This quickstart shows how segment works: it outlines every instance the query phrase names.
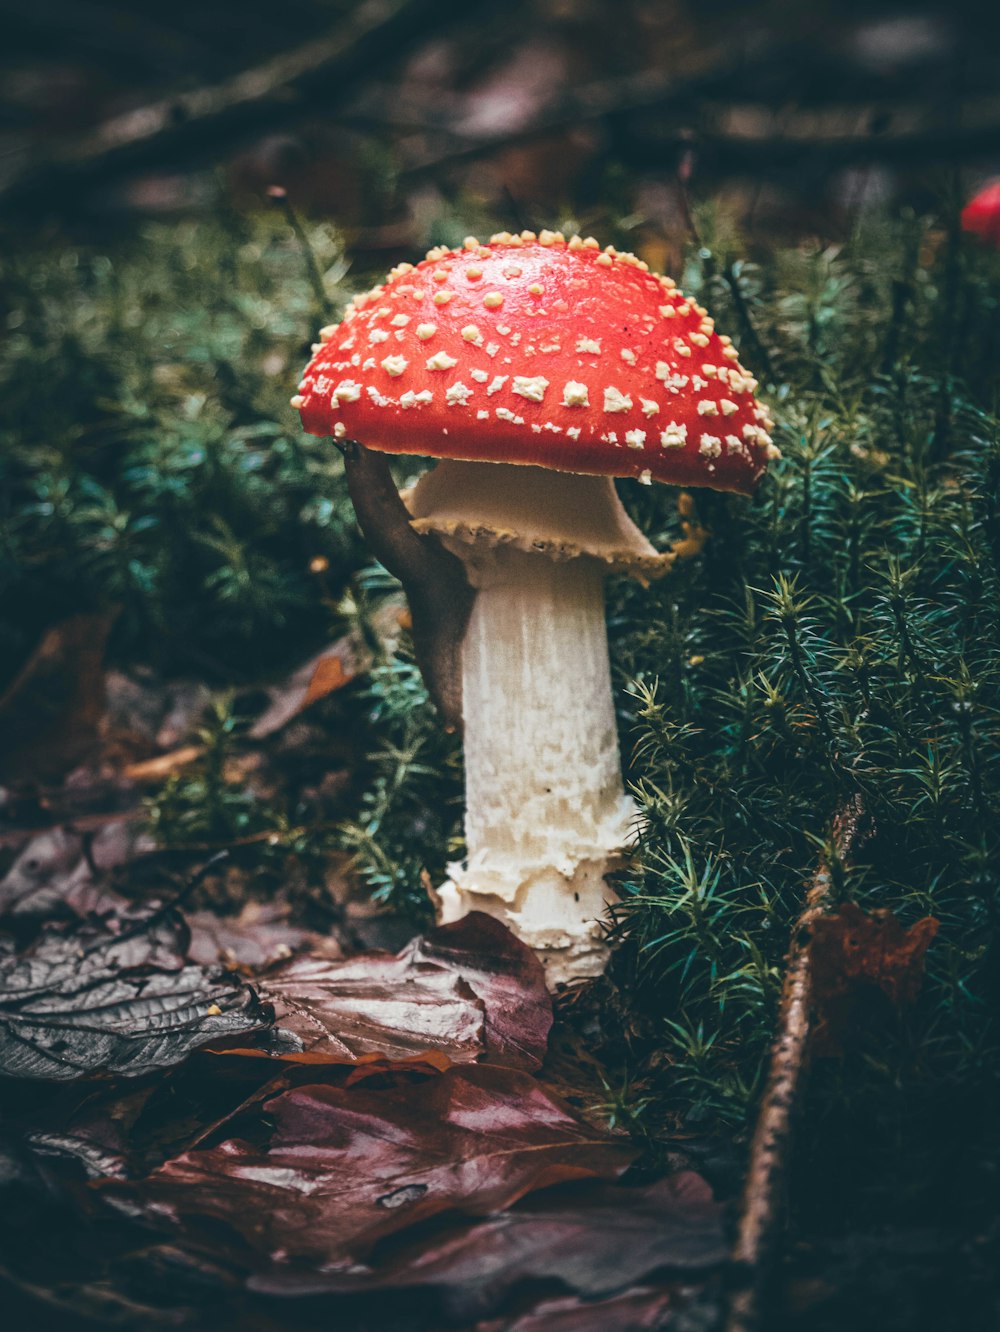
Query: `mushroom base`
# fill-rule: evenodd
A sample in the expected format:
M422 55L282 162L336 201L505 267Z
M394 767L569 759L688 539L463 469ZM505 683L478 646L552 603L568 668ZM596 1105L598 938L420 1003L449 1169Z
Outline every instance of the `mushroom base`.
M567 875L551 867L539 869L519 882L512 901L507 895L509 880L500 885L502 893L490 891L497 875L472 864L453 863L448 866L450 878L436 890L440 923L447 924L476 909L500 919L523 942L537 952L544 967L549 988L602 974L610 954L600 922L608 903L618 900L603 877L616 865L612 857L604 856L578 862Z
M477 593L462 649L468 860L450 867L451 878L439 891L442 921L451 921L474 909L497 916L543 957L550 985L600 973L608 957L600 921L615 895L603 877L618 866L635 825L636 809L623 790L609 667L603 591L604 563L590 556L561 561L509 547L496 549L478 547L466 553L466 566Z

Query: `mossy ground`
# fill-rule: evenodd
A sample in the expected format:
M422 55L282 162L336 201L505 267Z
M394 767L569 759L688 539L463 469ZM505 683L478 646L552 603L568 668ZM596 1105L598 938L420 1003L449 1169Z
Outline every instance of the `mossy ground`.
M870 218L836 248L807 244L749 255L725 217L706 206L679 281L734 335L772 410L783 455L752 501L701 491L694 503L710 535L702 553L650 588L619 580L609 590L609 616L624 756L647 825L616 916L616 1018L627 1037L608 1076L609 1106L650 1145L745 1135L774 1020L787 935L840 803L860 795L874 832L855 865L835 868L836 895L869 908L890 908L906 925L929 913L941 922L918 1003L901 1014L882 1004L841 1056L815 1062L794 1192L807 1231L839 1233L963 1212L971 1232L981 1222L1000 1161L996 1140L1000 747L1000 438L996 414L1000 355L1000 261L937 218ZM307 226L307 251L283 213L150 225L115 246L17 247L2 262L6 335L0 355L0 485L4 498L0 626L6 681L45 623L83 607L122 606L111 649L115 663L199 676L221 691L284 669L350 626L374 643L370 616L392 581L367 563L348 506L338 453L301 432L287 401L315 330L356 284L329 229ZM362 719L368 756L350 816L333 828L281 811L300 858L346 848L381 899L413 911L426 901L420 881L460 847L461 777L458 748L440 731L404 644L349 691L345 712ZM227 786L219 756L235 728L218 714L211 765L153 801L160 828L226 835L278 818ZM639 525L660 543L679 534L678 492L627 485L622 492Z

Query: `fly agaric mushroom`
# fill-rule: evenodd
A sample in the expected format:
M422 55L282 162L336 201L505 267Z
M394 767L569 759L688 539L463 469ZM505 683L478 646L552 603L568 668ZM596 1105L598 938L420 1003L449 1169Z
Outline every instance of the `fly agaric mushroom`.
M438 891L440 917L447 923L476 908L498 917L541 954L550 984L602 971L607 953L599 920L613 894L605 881L633 834L636 811L623 789L608 659L603 586L607 573L622 570L645 580L665 572L674 555L657 551L628 518L614 489L614 476L750 493L774 455L767 412L754 400L755 382L704 309L629 253L545 231L466 240L461 250L435 249L418 265L400 264L383 285L352 300L341 324L325 329L293 401L307 431L344 441L349 488L362 526L380 560L401 577L410 599L417 659L447 722L464 727L467 859ZM383 454L425 454L441 460L400 500Z
M964 207L961 214L961 222L963 230L978 235L982 240L1000 250L1000 180L995 180L986 184Z

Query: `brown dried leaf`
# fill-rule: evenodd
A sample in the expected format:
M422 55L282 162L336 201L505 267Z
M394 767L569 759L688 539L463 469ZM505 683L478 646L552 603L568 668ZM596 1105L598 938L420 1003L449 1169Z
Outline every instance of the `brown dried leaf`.
M526 1073L483 1066L451 1070L420 1084L377 1090L308 1085L284 1092L263 1106L274 1127L266 1147L235 1138L209 1150L188 1152L158 1169L142 1184L110 1188L110 1199L132 1214L160 1220L200 1236L220 1235L220 1222L261 1260L330 1269L365 1257L377 1240L448 1212L484 1216L507 1207L531 1191L572 1180L618 1177L635 1154L627 1144L587 1127Z
M304 710L317 701L347 684L354 676L346 671L343 658L339 655L333 654L321 658L317 663L308 683L307 689L301 706Z
M843 1038L865 1012L870 1016L872 998L882 995L897 1012L915 1001L923 980L925 955L940 926L935 917L925 917L906 929L889 909L866 913L854 904L844 903L836 913L819 917L813 925L810 952L813 994L818 1020L814 1036L814 1051L823 1054L839 1054Z
M58 782L96 751L105 703L104 657L107 640L118 613L75 615L49 629L16 678L0 696L0 783L9 784L28 782Z
M539 960L499 922L479 912L414 940L398 954L370 953L338 962L310 956L294 959L261 980L259 987L263 998L274 1006L279 1026L299 1040L303 1049L281 1056L296 1062L355 1064L375 1056L395 1062L418 1059L431 1053L453 1063L469 1063L481 1059L520 1068L538 1068L544 1055L553 1016Z
M318 959L336 959L342 954L335 938L321 936L312 931L289 923L290 905L282 900L264 903L249 900L237 915L221 916L209 910L185 913L192 939L187 954L191 961L207 966L219 964L249 972L259 971L306 949Z
M250 729L250 737L255 740L263 740L275 733L312 704L347 684L367 666L367 657L354 637L349 634L331 645L302 665L284 683L268 689L269 705Z

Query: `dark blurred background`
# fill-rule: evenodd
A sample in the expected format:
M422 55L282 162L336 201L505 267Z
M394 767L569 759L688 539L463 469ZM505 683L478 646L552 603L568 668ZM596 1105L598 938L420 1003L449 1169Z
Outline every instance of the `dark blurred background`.
M305 214L331 217L345 229L350 247L374 266L446 235L451 217L460 236L474 223L534 226L571 219L596 230L606 213L631 225L652 259L668 259L687 223L683 186L730 203L744 225L764 236L839 233L862 209L887 204L923 209L1000 171L1000 22L996 3L840 0L697 4L678 0L537 0L490 5L472 0L305 0L136 4L121 0L0 0L0 213L36 226L55 219L102 234L131 218L252 201L279 185Z

